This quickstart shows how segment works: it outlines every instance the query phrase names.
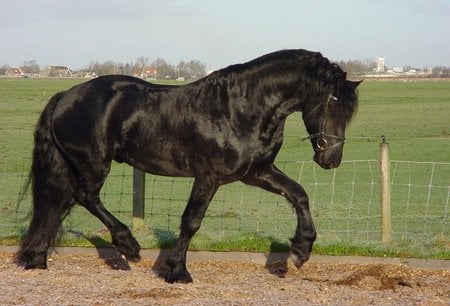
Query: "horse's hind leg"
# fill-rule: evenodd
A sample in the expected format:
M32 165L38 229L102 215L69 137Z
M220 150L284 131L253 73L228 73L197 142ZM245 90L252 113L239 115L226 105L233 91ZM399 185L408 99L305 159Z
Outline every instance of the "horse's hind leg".
M97 166L97 171L93 171L93 167L85 166L78 166L83 177L79 181L81 186L79 186L80 190L76 196L81 205L87 209L91 213L95 216L107 227L111 234L112 238L112 242L119 252L131 260L139 260L140 245L133 236L129 228L121 222L107 210L101 201L99 196L100 190L103 185L110 167L105 165L104 166L102 171L99 170L100 161Z
M133 236L129 228L110 213L104 206L99 197L98 192L87 196L81 203L84 207L101 221L107 227L111 234L113 244L120 253L124 255L130 260L135 261L140 259L140 245Z
M53 243L57 236L59 229L64 218L73 206L74 202L72 197L73 191L69 181L61 177L57 180L53 177L45 177L38 175L33 184L33 214L29 229L16 256L16 263L27 269L33 269L38 268L43 269L47 269L47 253L49 248Z

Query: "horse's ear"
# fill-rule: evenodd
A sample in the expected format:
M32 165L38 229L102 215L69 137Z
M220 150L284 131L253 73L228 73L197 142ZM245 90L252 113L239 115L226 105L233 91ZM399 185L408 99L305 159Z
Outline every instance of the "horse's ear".
M358 81L349 81L351 85L355 88L357 88L364 80L362 79Z
M346 79L347 73L345 72L339 71L341 72L335 73L333 78L335 86L337 86L339 87L344 85L346 81Z

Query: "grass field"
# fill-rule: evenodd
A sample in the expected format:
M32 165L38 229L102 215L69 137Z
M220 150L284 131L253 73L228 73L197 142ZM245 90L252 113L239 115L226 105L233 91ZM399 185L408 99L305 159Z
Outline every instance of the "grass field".
M310 195L312 210L320 237L314 251L324 253L379 254L449 258L449 230L441 227L448 225L448 206L449 167L439 166L436 171L439 181L433 182L443 190L430 197L427 188L421 187L411 189L411 185L427 186L431 170L429 164L414 165L415 171L411 174L403 163L395 164L399 170L398 181L405 181L393 195L393 212L396 223L394 227L395 244L390 248L380 244L377 159L381 134L386 136L392 160L450 163L450 81L395 82L364 82L360 87L360 105L358 113L348 129L343 164L337 171L325 171L314 166L310 161L313 153L309 143L300 141L307 134L299 113L291 115L286 125L285 142L277 160L279 165L292 177L300 180ZM16 201L27 171L32 144L33 128L39 114L52 94L85 80L55 79L0 79L0 211L0 243L17 243L17 236L28 222L21 220L29 210L29 198L16 210ZM234 184L221 188L210 208L201 230L193 243L193 249L252 250L266 251L270 249L285 248L295 226L292 209L283 199L240 184ZM146 211L148 227L136 233L139 241L146 247L158 247L168 245L176 237L180 214L184 207L192 181L188 179L178 179L147 176L146 189ZM124 222L131 225L131 168L116 163L102 192L104 203ZM64 243L89 244L89 240L101 241L105 238L102 224L79 208L75 208L65 223L66 232ZM420 245L414 242L414 237L425 231L426 235ZM434 222L423 222L424 213L438 220ZM402 219L406 209L412 219Z

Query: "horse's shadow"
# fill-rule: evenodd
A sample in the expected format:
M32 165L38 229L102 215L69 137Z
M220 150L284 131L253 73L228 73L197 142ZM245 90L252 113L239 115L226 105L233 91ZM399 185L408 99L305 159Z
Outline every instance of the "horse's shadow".
M289 249L289 245L273 240L270 245L270 250L268 255L267 255L265 267L270 273L275 275L281 278L285 277L288 271Z
M169 271L166 262L172 251L171 247L176 243L177 235L173 231L156 229L154 234L158 241L158 246L160 250L159 254L151 270L159 277L164 279ZM270 245L270 250L266 258L265 268L271 273L283 279L288 271L288 261L290 256L289 251L289 245L285 243L279 242L273 239Z
M74 232L77 236L81 236L90 242L96 248L98 255L111 269L118 270L131 270L131 268L124 256L118 252L114 246L109 242L98 236L89 236L79 232ZM174 244L177 238L177 236L175 232L167 230L156 229L153 233L157 240L157 244L160 249L158 256L151 270L159 277L164 279L169 271L166 263L167 259L171 253L171 248ZM288 245L278 241L272 240L270 246L270 250L266 258L265 268L272 274L281 278L285 277L288 271L289 249Z
M89 236L79 232L71 232L78 236L82 237L90 242L95 247L98 254L98 257L102 259L105 263L107 265L112 269L117 270L132 270L126 259L123 255L119 253L115 247L109 242L98 236Z
M87 235L81 232L74 231L70 231L70 233L83 238L90 242L95 247L99 257L112 269L117 270L131 270L131 268L124 256L117 251L113 244L99 236L93 235ZM151 270L160 278L165 278L168 272L168 268L166 264L166 261L170 254L171 248L174 244L178 236L173 231L156 229L153 233L157 240L157 245L160 249L159 254Z
M177 236L175 232L168 230L158 229L154 229L153 233L157 240L158 246L160 249L158 256L152 268L153 273L154 273L159 277L163 279L166 277L169 272L169 268L166 263L166 262L170 255L172 251L171 247L174 245L177 239Z

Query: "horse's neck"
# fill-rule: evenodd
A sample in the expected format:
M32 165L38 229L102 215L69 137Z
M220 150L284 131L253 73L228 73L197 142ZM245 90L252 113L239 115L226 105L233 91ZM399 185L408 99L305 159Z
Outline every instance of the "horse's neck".
M261 138L270 142L275 135L280 138L283 134L285 119L294 112L302 110L304 102L307 97L305 92L300 89L301 84L298 84L299 77L293 74L285 73L287 74L274 75L262 74L257 77L256 87L254 92L254 96L250 98L260 106L259 110L262 125L261 128Z
M261 94L265 104L268 109L272 109L276 108L279 116L286 117L293 112L302 110L306 95L307 94L300 89L300 86L307 88L306 86L299 84L299 76L292 73L281 73L278 75L274 74L270 75L265 75L263 74L259 76L259 91Z

